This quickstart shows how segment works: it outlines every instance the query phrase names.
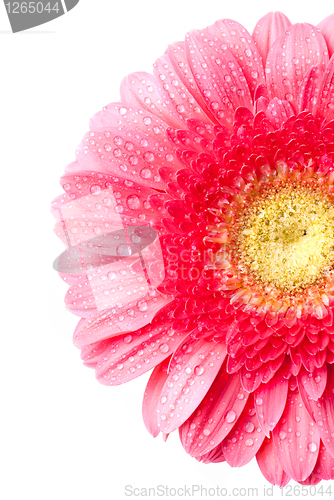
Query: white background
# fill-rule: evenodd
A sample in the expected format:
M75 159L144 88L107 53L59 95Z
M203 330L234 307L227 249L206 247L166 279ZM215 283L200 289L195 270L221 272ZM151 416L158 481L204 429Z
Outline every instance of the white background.
M58 180L67 164L73 161L76 146L87 129L89 117L108 103L119 99L119 83L126 74L139 70L150 71L153 63L171 42L183 39L187 30L204 27L223 17L237 19L251 32L259 18L271 10L280 10L286 13L292 22L309 22L315 25L332 12L328 3L284 0L267 2L196 0L80 0L79 4L66 15L43 26L13 36L2 2L0 6L0 101L1 146L0 150L1 258L0 283L2 290L1 362L1 452L4 462L1 466L0 497L6 500L100 499L98 500L125 499L125 485L136 487L202 485L209 488L226 487L231 494L234 487L258 488L258 498L263 498L263 489L269 485L259 471L255 460L242 469L233 469L225 464L202 465L184 453L176 432L164 444L160 438L154 440L147 432L141 419L141 400L148 374L128 384L113 388L102 386L95 380L94 372L81 364L79 352L72 344L72 333L78 319L65 310L63 298L67 288L51 267L54 259L64 248L53 232L53 221L49 211L50 201L61 192ZM274 496L278 498L282 495L276 486Z

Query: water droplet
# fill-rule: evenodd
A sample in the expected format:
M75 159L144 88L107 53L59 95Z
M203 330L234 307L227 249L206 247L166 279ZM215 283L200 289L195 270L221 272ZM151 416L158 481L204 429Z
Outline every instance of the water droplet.
M244 424L244 430L249 433L253 432L255 428L255 425L251 422L249 421Z
M279 433L279 438L282 440L286 438L286 433L287 432L281 431Z
M236 413L235 412L231 410L232 411L227 412L227 414L225 416L225 420L227 423L231 423L235 421L236 417Z
M131 254L131 249L128 245L124 244L122 244L117 246L116 251L117 255L125 257L126 256L130 256Z
M119 370L122 370L124 365L121 363L120 362L117 366L118 371Z
M160 352L163 353L167 353L169 351L169 347L168 344L164 343L165 344L161 344L159 348Z
M247 439L245 442L245 445L249 447L252 446L253 446L254 442L253 439L249 438L251 439Z
M160 402L163 404L165 404L167 400L167 397L166 396L162 396L160 399Z
M206 436L207 436L212 432L210 430L206 428L206 429L203 430L203 434Z
M92 185L90 189L91 194L96 195L100 193L101 189L101 187L97 185Z
M124 337L124 342L128 344L132 341L132 336L130 335L128 335Z
M204 373L204 369L203 366L199 365L195 367L194 370L195 375L199 376L203 374Z
M133 195L128 196L127 200L126 201L128 208L132 210L134 209L138 209L140 206L140 201L138 196L133 194Z
M310 444L309 442L308 449L310 452L314 452L317 451L317 444L315 442L311 442Z
M263 402L262 398L256 398L255 402L257 406L261 406L263 403Z

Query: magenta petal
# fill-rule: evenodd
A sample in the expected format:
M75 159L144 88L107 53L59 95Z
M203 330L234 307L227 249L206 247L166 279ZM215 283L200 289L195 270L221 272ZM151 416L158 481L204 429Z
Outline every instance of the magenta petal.
M228 48L217 42L217 39L207 31L192 31L186 35L186 46L189 64L196 82L206 106L221 124L229 128L232 127L234 112L238 107L243 106L252 110L252 102L248 86L243 75L242 69Z
M307 412L301 398L300 394L298 390L289 392L285 409L281 418L273 431L273 439L277 456L284 469L291 477L297 481L303 481L312 473L319 453L320 441L320 435L317 427Z
M247 81L250 90L253 95L257 85L265 83L264 68L263 70L264 63L253 39L244 27L237 22L229 19L222 19L205 29L216 36L222 43L226 45L239 64Z
M302 366L297 378L299 387L302 385L306 392L309 397L314 400L318 400L322 395L325 389L327 381L327 367L325 363L322 367L316 368L313 372L309 372Z
M328 49L330 58L334 52L334 14L331 14L319 23L317 26L320 30L325 39Z
M326 43L322 35L316 28L309 24L303 23L299 23L291 26L286 33L279 38L270 49L267 60L266 67L266 76L268 88L271 96L286 100L296 105L298 90L307 71L313 66L319 64L319 67L324 70L328 61L328 53Z
M265 65L268 54L271 47L274 42L287 30L291 23L287 17L283 13L279 12L270 12L260 19L256 25L253 32L252 36L258 48L258 50L263 60L263 64Z
M173 353L179 344L185 337L187 333L174 332L169 323L163 326L157 325L148 325L140 330L117 337L111 341L109 346L100 359L96 369L96 376L100 383L107 385L118 385L133 379L150 370Z
M150 112L171 126L176 127L182 126L182 122L179 118L173 107L168 99L164 99L160 92L161 84L154 76L144 72L136 72L129 75L122 81L120 89L121 99L124 104L133 105L141 108Z
M288 392L288 380L285 379L278 373L268 382L259 386L254 395L255 406L259 422L266 435L268 436L279 420L284 410Z
M276 453L274 444L273 439L266 438L263 443L256 456L257 461L262 473L267 480L274 485L281 487L285 486L292 479L288 475L284 470L278 458Z
M334 459L328 451L322 442L321 443L318 459L314 469L313 473L320 478L325 480L334 479Z
M240 467L248 463L255 455L258 451L265 437L265 435L259 423L254 405L253 394L248 399L247 403L242 413L237 422L225 439L222 441L222 447L225 459L232 467Z
M146 387L143 400L142 410L142 414L145 425L150 434L154 437L158 435L160 431L157 418L157 407L162 389L168 376L168 368L169 358L156 366L152 372Z
M184 447L187 452L194 456L207 453L226 437L236 423L244 408L248 398L248 393L243 390L240 380L239 374L230 375L226 373L224 365L202 402L197 409L183 425L180 430L181 440Z
M169 433L178 428L193 412L202 400L209 389L217 374L226 356L226 346L223 344L215 344L205 339L198 339L191 337L181 344L172 357L168 378L161 392L161 398L157 408L160 428L162 432Z

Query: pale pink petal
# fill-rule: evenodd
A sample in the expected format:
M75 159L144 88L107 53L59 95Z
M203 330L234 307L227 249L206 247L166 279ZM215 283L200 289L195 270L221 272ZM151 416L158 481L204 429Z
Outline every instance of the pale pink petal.
M251 395L248 399L247 403L243 411L236 424L222 443L222 448L225 459L232 467L240 467L248 463L255 455L258 451L265 437L265 435L259 424L255 409L253 396Z
M267 60L266 67L266 76L268 89L272 98L277 97L283 100L288 100L295 108L297 101L297 96L304 77L308 70L313 66L318 64L320 69L324 70L328 62L328 53L326 43L322 35L314 26L304 23L299 23L291 26L286 33L279 38L270 49Z
M145 390L142 408L142 414L145 425L149 433L154 437L158 435L160 431L158 424L157 413L157 407L159 402L161 391L165 383L168 376L168 367L169 359L167 359L155 367L150 377Z
M214 36L206 31L192 31L186 35L186 47L189 64L193 73L196 83L207 106L211 113L215 116L219 123L230 128L232 128L234 112L238 107L243 106L252 110L252 102L249 89L241 68L236 60L227 47L226 47L214 40Z
M252 37L244 27L236 21L228 19L224 19L218 21L211 26L207 27L206 30L215 35L219 41L226 45L226 46L239 64L247 81L249 88L253 96L257 85L265 83L264 66L264 62Z
M161 143L148 136L129 129L120 130L111 128L103 131L90 132L85 135L82 142L77 149L77 160L80 165L82 164L86 170L92 165L91 171L99 169L102 172L106 172L138 183L139 184L149 186L157 189L164 190L165 186L159 175L158 169L162 167L182 168L174 153L169 147L160 145Z
M73 342L78 348L88 344L127 332L131 332L135 331L149 323L158 311L172 300L156 292L157 295L153 297L149 294L140 300L123 304L119 307L113 309L109 311L104 311L89 319L84 322L80 322L74 333Z
M230 375L226 373L225 367L223 367L200 405L187 421L183 425L180 430L181 441L186 451L190 454L194 456L207 453L211 450L226 437L236 423L244 408L248 398L248 394L242 387L240 380L239 374Z
M139 107L155 115L169 125L178 128L182 127L182 121L179 117L170 101L160 93L162 82L157 80L153 75L143 72L136 72L129 75L122 81L120 89L121 98L122 102L126 105Z
M157 80L161 82L161 87L160 91L165 101L169 101L173 107L175 113L181 121L185 122L190 117L195 119L210 120L194 97L189 91L179 76L174 70L173 63L170 59L169 55L166 53L156 61L154 65L154 74Z
M98 363L101 356L107 349L112 341L112 340L108 338L102 341L98 341L98 342L85 346L81 349L81 358L85 366L95 369Z
M334 457L334 442L333 438L334 432L334 365L328 365L327 385L323 394L316 402L308 396L306 392L302 393L304 404L319 429L321 438L323 443L331 455Z
M210 341L205 339L197 339L191 336L177 349L172 358L169 370L169 376L161 393L161 399L158 406L158 418L161 432L169 433L178 428L193 412L202 400L209 389L217 374L226 356L226 346L223 344L214 344Z
M268 437L279 420L285 407L288 391L288 380L284 379L279 372L268 382L260 385L260 386L256 391L254 397L256 411L259 422L265 433Z
M266 111L266 115L269 120L275 127L275 128L279 128L289 117L295 115L293 108L289 102L275 97L269 103Z
M289 482L291 478L288 475L283 468L278 458L276 453L274 444L273 439L266 438L263 443L256 456L257 462L262 473L267 480L271 483L280 487L280 488L286 486Z
M328 451L324 445L321 440L320 450L317 462L314 469L313 473L320 478L325 480L334 479L334 459L332 455Z
M298 93L297 100L297 113L301 112L305 110L310 111L315 117L319 98L319 93L323 77L323 72L318 65L309 69L305 75L302 82Z
M273 431L273 439L277 456L284 469L291 477L297 481L303 481L312 473L319 453L320 441L320 435L317 427L307 412L304 406L299 392L297 390L289 392L285 409L281 418Z
M199 105L203 111L208 116L210 120L216 123L216 121L212 113L208 110L195 82L193 75L188 63L187 56L185 48L185 44L182 40L182 42L176 42L168 46L166 51L166 55L168 56L174 71L178 76L188 91L193 97Z
M309 372L302 366L297 378L299 387L302 385L306 392L309 397L314 400L318 400L322 395L325 389L327 381L327 368L326 364L319 368L316 368L313 372Z
M328 49L330 58L334 52L334 14L331 14L323 20L317 25L317 27L321 32L325 39Z
M118 102L119 103L110 103L92 117L90 121L90 129L93 130L114 128L129 129L136 130L141 133L146 134L158 141L168 146L168 142L166 138L166 131L169 125L165 122L150 112L139 107L133 106L128 106Z
M288 18L283 13L279 12L270 12L260 19L256 25L253 32L252 36L265 65L268 54L270 49L273 44L280 36L284 34L291 24Z
M318 97L317 118L326 122L328 122L334 119L334 54L333 54L324 72L321 86L319 92Z
M100 358L96 368L96 376L100 383L107 385L118 385L129 381L137 377L153 368L173 353L181 341L186 337L187 333L176 332L172 329L171 325L167 323L162 326L158 324L154 325L147 325L138 331L119 336L112 340L107 349Z

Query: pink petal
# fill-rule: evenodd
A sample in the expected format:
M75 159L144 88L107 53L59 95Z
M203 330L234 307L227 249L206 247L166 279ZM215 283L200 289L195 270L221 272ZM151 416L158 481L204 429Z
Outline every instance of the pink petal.
M302 366L297 378L299 387L302 385L310 398L314 400L318 400L322 395L325 389L327 381L327 367L325 363L321 368L316 368L313 372L309 372Z
M325 480L334 479L334 459L328 451L322 442L321 443L318 459L314 469L314 474L320 478Z
M222 448L225 459L232 467L240 467L248 463L255 455L258 451L265 437L265 435L259 424L255 409L253 396L251 395L242 413L237 422L226 438L222 441Z
M297 100L297 113L307 110L311 112L314 116L316 115L317 105L319 101L319 90L320 90L323 77L323 72L319 66L314 66L308 70L304 77L298 93Z
M334 119L334 54L333 54L324 72L323 77L322 83L320 88L318 98L318 102L317 117L328 122Z
M320 30L325 39L328 49L330 58L334 52L334 14L331 14L319 23L317 26Z
M176 42L171 45L169 45L166 51L166 56L168 56L174 72L179 77L182 84L186 87L188 91L212 122L216 122L212 114L207 108L199 91L196 84L190 68L188 63L184 41L180 42Z
M314 468L319 453L320 441L320 436L318 428L308 414L304 406L298 390L289 392L285 409L281 418L273 431L273 439L277 456L284 469L291 477L297 481L303 481L310 475Z
M209 452L206 454L195 457L197 460L202 462L206 464L213 463L220 463L225 461L224 455L222 450L221 443L218 445Z
M206 30L216 36L222 43L226 45L239 64L247 81L250 90L253 96L257 85L265 83L264 68L263 70L264 63L253 39L245 28L237 22L229 19L224 19L218 21L211 26L207 27Z
M168 142L166 138L166 130L169 125L165 122L150 112L139 107L126 105L118 102L109 104L103 108L103 110L95 114L90 121L90 129L93 130L114 128L131 129L148 135L158 141L168 146Z
M117 337L111 341L107 349L100 358L96 368L96 376L100 383L107 385L118 385L129 381L148 371L171 355L182 340L186 337L187 333L182 332L174 332L169 323L163 326L157 325L147 325L139 331L134 332Z
M77 162L86 169L96 170L123 178L137 183L141 185L149 186L158 189L164 190L165 186L159 175L159 168L164 167L180 168L181 166L174 153L169 147L160 145L161 143L148 136L129 129L120 130L110 128L110 129L90 132L85 135L82 142L78 147L77 154Z
M125 77L121 84L120 91L122 102L126 105L139 107L153 114L171 126L179 128L182 126L182 122L175 111L169 100L164 98L160 91L162 83L157 80L154 76L144 72L136 72Z
M186 35L186 47L189 63L197 85L200 91L204 101L209 110L222 125L232 128L234 112L238 107L243 106L252 110L252 102L248 86L241 68L236 60L227 47L223 46L215 40L214 36L206 31L192 31Z
M189 91L179 76L174 70L174 66L168 54L166 53L155 62L154 69L154 74L157 80L162 82L160 92L165 101L169 101L174 108L174 112L183 123L188 117L204 120L210 120L194 97Z
M157 418L157 407L162 389L168 376L168 369L169 357L167 359L155 367L150 377L145 390L142 408L142 414L145 425L150 434L154 437L158 435L160 431Z
M322 479L312 473L310 476L303 481L300 481L299 484L304 485L310 486L315 485L317 485L321 480Z
M269 51L274 42L282 35L284 34L291 24L289 20L283 13L279 12L270 12L260 19L256 25L253 32L252 36L257 46L259 52L263 60L264 65L265 65Z
M275 450L273 439L266 438L263 443L256 456L257 461L260 469L262 473L267 480L274 485L281 487L285 486L291 479L282 467Z
M142 299L133 303L129 302L124 304L119 309L118 307L110 311L103 311L97 315L89 319L84 322L80 322L74 333L73 343L78 347L81 347L109 337L121 335L122 333L135 331L149 323L158 311L167 304L173 300L168 298L157 292L155 297L149 294Z
M243 390L238 374L228 375L223 367L200 405L187 421L183 425L180 430L181 441L186 451L190 454L194 456L207 453L226 437L236 423L244 408L249 394Z
M161 432L169 433L178 428L193 412L202 400L209 389L217 374L226 356L226 346L223 344L215 344L205 339L196 339L191 336L184 343L180 345L172 358L169 370L169 376L161 393L161 399L158 406L159 423Z
M300 86L305 75L311 67L318 64L321 69L324 69L328 61L328 53L326 43L320 32L313 25L299 23L291 26L286 33L279 38L273 45L269 52L266 65L266 76L268 89L272 97L277 97L289 101L295 107Z
M81 350L81 358L85 366L90 367L95 369L97 365L102 354L106 351L112 341L108 337L108 339L101 341L85 346Z
M266 435L269 437L270 433L278 422L284 410L288 392L288 380L286 380L278 373L268 382L259 386L254 395L255 406L259 422Z
M293 109L291 105L288 101L279 99L275 97L269 103L266 111L266 115L269 120L275 127L275 128L279 128L289 117L295 114Z
M327 384L323 395L316 401L313 400L306 394L302 392L304 404L317 426L320 432L320 436L325 446L331 455L334 457L334 442L333 438L334 432L334 365L328 365L327 369L328 373L327 378Z

